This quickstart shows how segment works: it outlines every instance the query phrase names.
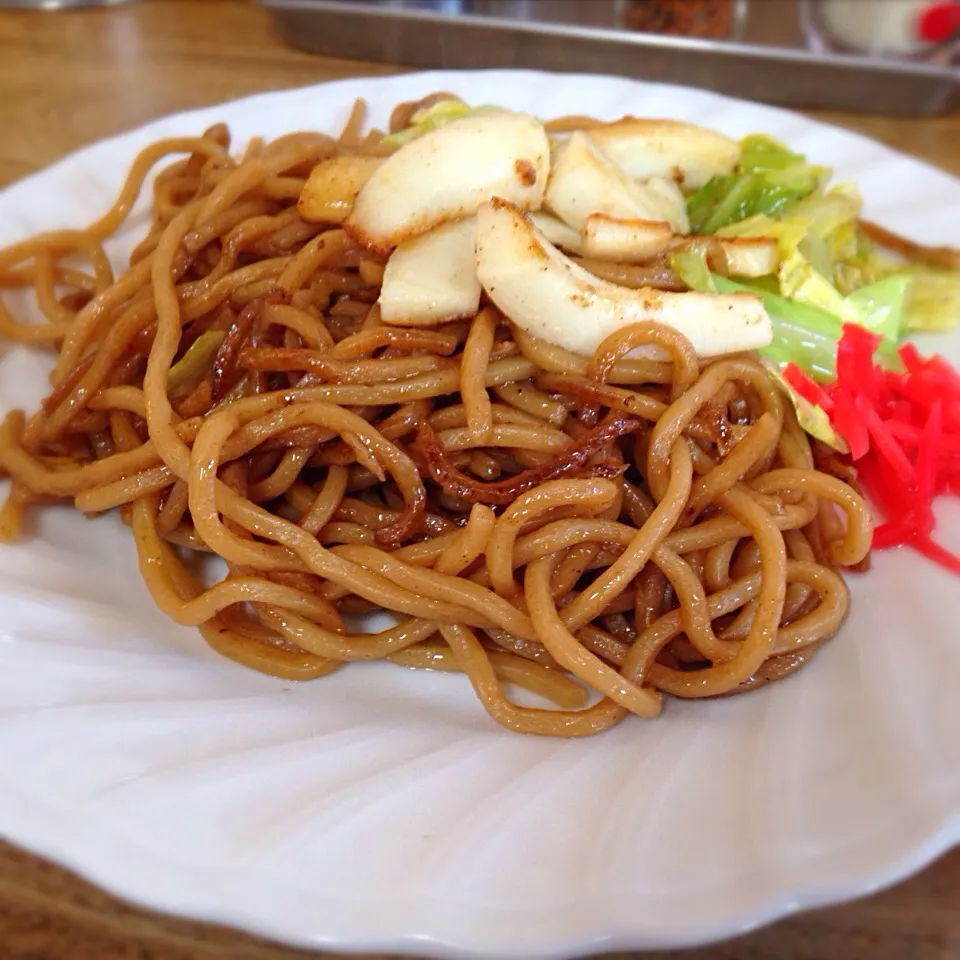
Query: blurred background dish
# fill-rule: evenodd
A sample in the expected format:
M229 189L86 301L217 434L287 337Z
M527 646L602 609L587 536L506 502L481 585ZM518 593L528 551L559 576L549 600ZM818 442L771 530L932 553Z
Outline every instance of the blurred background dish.
M274 16L282 36L290 45L317 54L430 69L498 69L518 66L549 71L614 74L645 80L677 83L793 108L836 109L893 116L939 115L960 104L960 72L943 63L908 57L875 57L822 42L815 10L799 0L469 0L259 0ZM898 5L899 0L852 0L871 19L877 5ZM928 2L929 7L942 10L944 5Z

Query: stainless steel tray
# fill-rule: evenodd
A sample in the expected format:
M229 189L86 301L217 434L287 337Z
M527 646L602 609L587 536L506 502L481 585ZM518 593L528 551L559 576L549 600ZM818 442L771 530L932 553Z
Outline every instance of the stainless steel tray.
M270 11L287 43L319 54L437 69L519 68L613 74L707 88L734 96L793 107L824 108L891 115L932 115L960 108L960 69L926 63L813 52L798 47L802 41L796 0L768 0L752 4L745 24L737 23L741 41L693 40L613 29L615 0L379 0L259 0Z

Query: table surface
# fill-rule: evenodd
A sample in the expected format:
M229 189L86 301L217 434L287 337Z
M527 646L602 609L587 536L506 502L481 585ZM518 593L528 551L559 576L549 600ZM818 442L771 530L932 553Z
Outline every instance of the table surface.
M127 6L70 13L0 11L0 186L38 170L76 148L167 114L263 91L352 76L397 73L402 68L310 56L283 46L262 9L244 0L147 0ZM277 960L312 956L230 931L132 908L52 865L0 842L0 956L12 958L101 958ZM676 960L810 960L863 957L873 960L946 960L960 955L960 851L953 852L908 882L867 899L803 915L716 947L668 955ZM809 115L852 128L960 175L960 114L921 120L883 118L811 111Z

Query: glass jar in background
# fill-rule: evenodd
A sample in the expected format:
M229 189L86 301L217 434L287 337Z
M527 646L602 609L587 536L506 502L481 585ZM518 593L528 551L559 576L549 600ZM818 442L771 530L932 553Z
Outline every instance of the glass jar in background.
M808 45L817 51L854 53L877 57L894 57L928 60L949 63L956 59L960 32L960 2L956 0L801 0L800 12L801 22Z
M620 29L705 40L742 40L745 31L748 7L748 0L615 0L615 25Z

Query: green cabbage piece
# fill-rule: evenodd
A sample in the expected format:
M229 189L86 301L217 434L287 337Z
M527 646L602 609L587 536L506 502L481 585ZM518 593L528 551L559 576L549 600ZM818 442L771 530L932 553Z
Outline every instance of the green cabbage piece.
M859 324L892 341L898 340L903 330L907 302L913 281L911 277L902 273L890 275L853 291L845 296L798 251L782 262L778 275L782 295L794 302L817 308L838 318L841 322Z
M692 230L698 233L711 234L726 226L758 215L775 216L784 212L806 197L819 190L829 177L828 168L808 164L803 156L794 153L774 139L763 135L751 135L741 140L741 159L734 173L715 176L688 198L687 208Z
M741 139L741 153L738 169L743 172L753 172L782 169L786 167L806 163L806 158L802 155L795 153L776 139L765 134L751 134Z
M673 271L690 289L700 292L718 292L713 276L708 265L706 250L700 245L695 242L673 253L670 260Z
M857 253L857 224L862 202L854 186L838 183L822 194L812 195L800 201L790 209L789 214L776 218L762 214L729 224L717 230L717 235L723 237L770 237L777 240L781 258L785 259L799 249L826 275L830 275L833 261Z
M791 255L797 248L806 235L809 228L808 221L792 216L777 220L765 214L758 214L725 226L716 231L716 236L723 238L771 238L777 241L781 261Z
M782 364L792 362L819 379L828 380L834 377L837 345L842 332L842 322L832 314L807 304L792 301L757 284L732 280L714 274L713 281L718 292L725 293L741 292L754 294L761 298L772 323L773 337L771 344L760 351L762 355Z
M909 277L911 282L905 306L904 327L912 331L943 332L953 330L960 321L960 273L923 267L912 267L899 275Z
M773 332L772 343L759 351L762 355L782 364L793 362L816 378L830 380L835 372L836 351L844 321L858 322L880 333L885 338L879 350L881 356L895 357L897 337L892 331L899 326L901 315L894 309L898 304L896 291L868 290L860 303L854 303L844 318L816 304L788 298L772 288L766 278L756 281L735 280L710 272L703 249L690 248L672 255L671 264L679 279L691 289L701 292L750 293L760 297L771 320Z
M426 133L459 119L481 112L489 112L501 109L488 106L472 107L458 100L442 100L429 107L422 108L413 113L409 126L383 138L384 143L398 147L418 138Z
M170 368L167 378L168 394L179 394L188 392L196 387L207 374L225 336L224 331L208 330L201 334L190 346L179 360Z
M904 331L906 314L914 284L914 278L901 273L891 275L874 283L859 288L846 296L846 303L854 308L862 325L883 336L886 340L897 341Z
M805 166L765 172L727 175L714 177L688 200L687 208L692 231L711 235L722 227L758 214L773 216L785 210L817 189L822 177L821 168Z
M893 339L908 331L949 331L960 321L960 273L904 262L880 251L863 237L858 225L863 203L855 184L837 183L822 193L815 193L795 203L786 214L776 217L760 213L717 229L718 237L770 237L777 240L782 265L778 273L779 290L784 296L830 312L842 320L862 324Z
M851 293L884 279L899 277L910 282L904 305L902 331L943 332L953 330L960 321L960 272L914 263L906 263L877 250L861 239L855 255L838 262L835 267L836 285L841 291Z
M820 406L812 403L797 393L783 377L779 365L770 361L764 361L764 365L781 388L793 407L800 425L804 431L839 452L845 454L849 453L849 448L846 442L835 430L826 411Z
M762 213L721 228L717 235L729 237L771 237L777 240L781 261L777 276L777 289L772 291L793 304L809 306L840 321L860 324L895 342L908 324L909 306L914 285L907 273L884 269L860 270L856 283L845 267L854 257L862 256L857 225L863 203L855 185L840 183L821 194L811 195L797 202L786 216L776 218Z

